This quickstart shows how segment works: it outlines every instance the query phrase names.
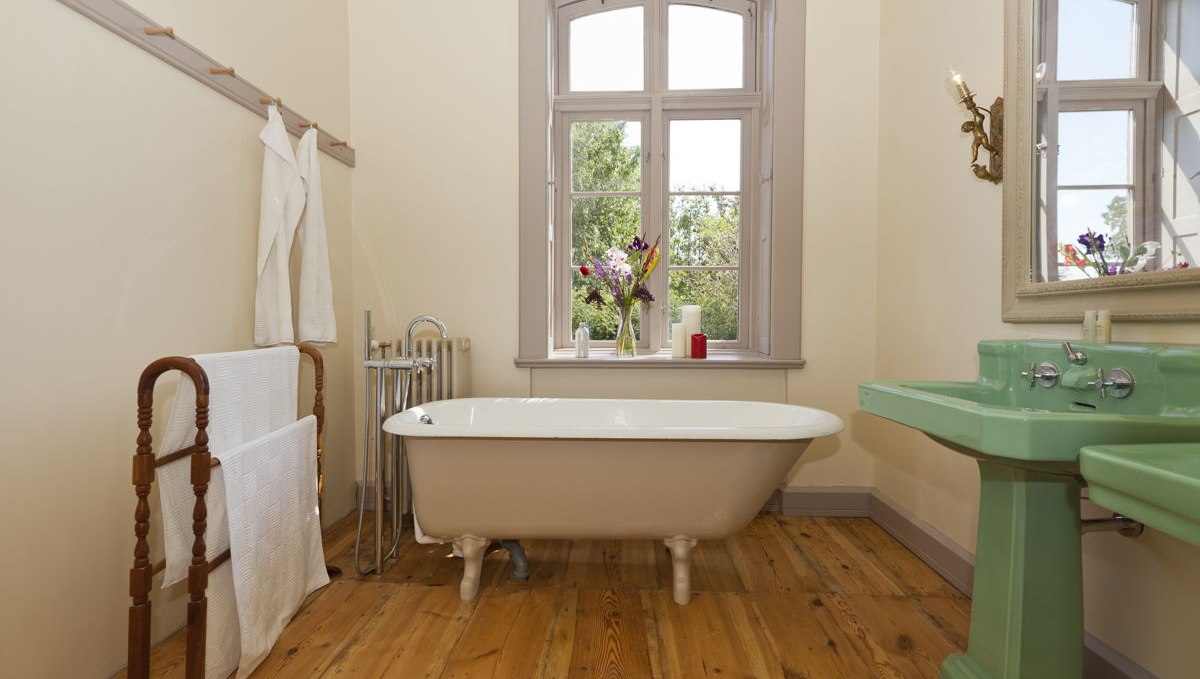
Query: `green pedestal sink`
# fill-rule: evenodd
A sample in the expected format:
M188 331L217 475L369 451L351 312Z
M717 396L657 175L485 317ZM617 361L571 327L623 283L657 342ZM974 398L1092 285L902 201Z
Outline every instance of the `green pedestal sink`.
M1067 350L1057 341L983 341L978 346L980 369L976 382L876 382L859 385L861 409L914 428L957 451L978 458L981 477L980 511L968 651L946 659L941 672L943 679L1081 679L1083 622L1079 453L1084 446L1200 441L1200 347L1080 343Z
M1200 443L1178 444L1098 446L1083 448L1080 457L1081 472L1088 484L1092 501L1115 512L1131 517L1147 525L1200 546Z

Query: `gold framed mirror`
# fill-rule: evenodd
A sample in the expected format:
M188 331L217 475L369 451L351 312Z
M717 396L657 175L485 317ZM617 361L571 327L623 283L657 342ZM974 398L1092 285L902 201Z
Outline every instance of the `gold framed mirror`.
M1200 0L1005 0L1005 100L1006 104L1003 260L1003 320L1010 322L1069 322L1081 320L1085 309L1110 309L1115 320L1200 320L1200 123L1200 38L1186 28L1200 19ZM1073 38L1067 30L1080 30L1084 38ZM1149 240L1160 245L1141 248Z

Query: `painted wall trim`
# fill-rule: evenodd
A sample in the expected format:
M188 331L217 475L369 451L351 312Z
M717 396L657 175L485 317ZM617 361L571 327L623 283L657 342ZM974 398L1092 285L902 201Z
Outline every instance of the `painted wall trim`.
M975 556L933 526L872 487L788 487L783 489L767 503L763 511L770 511L773 506L780 506L780 513L786 516L857 517L870 518L960 591L970 597ZM1093 635L1085 633L1084 674L1085 679L1156 679L1154 675Z

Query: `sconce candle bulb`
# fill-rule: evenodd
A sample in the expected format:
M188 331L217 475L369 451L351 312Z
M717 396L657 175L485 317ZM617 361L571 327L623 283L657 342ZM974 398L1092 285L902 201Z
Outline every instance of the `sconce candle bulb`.
M957 89L962 100L965 100L972 97L973 94L970 90L962 75L955 70L951 69L951 78Z

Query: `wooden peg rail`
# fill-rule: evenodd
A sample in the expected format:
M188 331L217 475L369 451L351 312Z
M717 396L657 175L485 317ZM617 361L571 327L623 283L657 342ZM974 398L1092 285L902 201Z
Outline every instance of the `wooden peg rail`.
M180 38L173 27L160 25L120 0L57 0L62 3L248 109L265 118L267 114L266 106L279 99L237 75L234 68L218 62ZM318 128L318 148L351 167L355 166L356 152L348 143L335 137L322 128ZM306 130L300 124L313 120L277 103L287 129L298 137Z

